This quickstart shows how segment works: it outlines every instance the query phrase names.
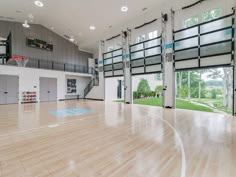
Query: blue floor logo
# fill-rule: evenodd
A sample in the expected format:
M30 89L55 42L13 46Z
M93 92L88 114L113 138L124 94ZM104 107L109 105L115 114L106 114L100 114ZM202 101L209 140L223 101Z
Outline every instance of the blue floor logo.
M57 117L62 118L77 116L89 114L93 112L92 110L80 108L68 108L66 109L59 110L53 111L49 111L49 115L50 114Z

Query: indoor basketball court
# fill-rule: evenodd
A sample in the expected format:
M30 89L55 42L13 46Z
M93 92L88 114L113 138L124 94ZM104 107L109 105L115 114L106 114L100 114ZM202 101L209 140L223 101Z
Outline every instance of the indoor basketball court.
M0 177L198 177L234 177L236 173L236 133L235 60L235 16L236 1L232 0L221 1L213 0L184 0L180 1L166 0L142 0L90 1L74 0L69 3L64 1L4 0L0 3Z

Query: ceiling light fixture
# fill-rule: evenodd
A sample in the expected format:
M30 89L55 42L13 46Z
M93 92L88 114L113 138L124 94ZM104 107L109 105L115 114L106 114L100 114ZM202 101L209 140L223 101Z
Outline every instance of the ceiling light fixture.
M52 27L50 28L53 30L56 28Z
M40 1L34 1L34 3L36 6L43 7L45 5Z
M90 30L95 30L96 29L95 26L91 25L93 26L90 26Z
M22 25L23 27L27 28L31 27L30 26L27 21L26 19L25 21Z
M127 12L128 11L128 7L126 6L122 6L121 9L122 12Z

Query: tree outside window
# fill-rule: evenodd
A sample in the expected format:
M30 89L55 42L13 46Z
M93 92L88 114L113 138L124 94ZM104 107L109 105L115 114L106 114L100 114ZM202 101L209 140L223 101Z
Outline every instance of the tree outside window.
M193 26L198 24L199 20L200 19L196 16L189 18L185 20L185 24L184 24L186 28L189 27Z
M211 21L212 20L220 17L222 13L222 10L220 8L216 8L216 9L211 10L204 13L203 16L203 22Z

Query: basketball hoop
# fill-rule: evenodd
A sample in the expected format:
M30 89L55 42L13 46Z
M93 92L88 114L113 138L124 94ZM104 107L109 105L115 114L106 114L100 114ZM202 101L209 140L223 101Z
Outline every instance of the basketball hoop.
M29 59L30 58L27 58L23 56L12 56L11 60L17 61L16 62L19 67L25 67Z

